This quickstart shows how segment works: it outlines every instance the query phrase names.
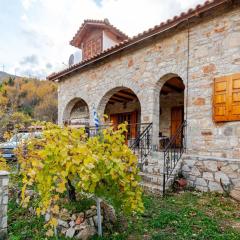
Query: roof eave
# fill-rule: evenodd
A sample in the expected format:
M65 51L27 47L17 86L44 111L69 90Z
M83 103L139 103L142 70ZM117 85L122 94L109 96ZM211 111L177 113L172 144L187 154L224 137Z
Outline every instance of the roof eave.
M60 72L54 75L50 75L47 79L53 81L60 81L61 78L85 67L101 60L114 54L130 47L138 43L142 42L155 36L163 33L196 16L211 9L219 6L223 4L224 3L229 2L229 0L220 0L216 1L217 0L210 2L206 2L203 6L199 7L198 8L199 4L193 11L193 9L189 9L187 13L182 13L179 17L175 17L171 20L167 20L167 22L166 23L162 23L155 29L160 28L156 31L157 30L153 29L149 32L144 32L128 40L130 41L128 42L125 41L109 49L104 52L99 54L91 59L81 62L78 64ZM155 33L151 33L152 30Z

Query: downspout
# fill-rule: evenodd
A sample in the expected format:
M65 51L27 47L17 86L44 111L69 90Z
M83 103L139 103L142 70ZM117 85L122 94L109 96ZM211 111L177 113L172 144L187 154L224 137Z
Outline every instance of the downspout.
M186 92L186 110L185 119L187 124L186 126L185 137L184 135L185 141L184 139L185 143L184 143L185 145L185 152L187 148L186 145L187 145L187 141L186 137L187 139L188 129L188 111L189 95L189 72L190 56L190 32L189 21L189 17L187 20L187 62L186 71L187 75Z

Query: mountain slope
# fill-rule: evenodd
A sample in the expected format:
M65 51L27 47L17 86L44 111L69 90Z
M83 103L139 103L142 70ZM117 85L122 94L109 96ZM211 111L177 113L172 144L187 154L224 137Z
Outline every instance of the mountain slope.
M0 72L0 82L1 82L8 77L12 76L13 77L15 76L8 73L1 71Z

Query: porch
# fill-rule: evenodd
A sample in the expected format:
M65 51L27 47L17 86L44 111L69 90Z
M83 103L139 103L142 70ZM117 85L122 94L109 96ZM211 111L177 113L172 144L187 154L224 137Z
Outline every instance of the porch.
M128 130L126 134L126 143L132 150L139 160L139 166L141 170L142 179L148 184L148 179L166 179L161 181L161 188L164 192L166 183L171 176L186 147L186 136L185 132L186 124L184 115L186 114L184 110L185 102L184 92L185 86L182 80L178 75L172 74L168 74L161 79L158 86L154 89L154 93L157 97L152 107L146 103L142 101L142 97L129 88L125 87L120 87L114 88L106 92L97 105L91 106L81 98L75 99L69 104L67 109L64 114L66 118L65 123L77 127L85 127L89 136L93 136L100 130L110 126L116 129L119 124L126 122ZM94 108L98 112L100 120L100 125L97 129L93 125L92 112ZM159 184L153 181L156 186L152 187L159 189Z
M100 120L100 124L102 128L111 125L115 127L123 122L127 122L128 126L128 132L126 135L128 145L131 146L151 122L153 129L151 139L152 148L156 151L162 151L166 146L172 137L176 134L177 130L184 120L184 107L185 103L184 92L185 86L182 79L178 75L172 74L168 74L161 79L160 80L159 85L154 89L154 93L149 91L149 98L152 94L157 95L153 104L142 101L142 96L140 96L131 89L126 87L119 87L108 90L102 97L99 103L91 105L81 98L74 98L67 104L63 118L64 124L86 127L89 131L93 131L93 108L98 113ZM181 138L179 138L177 144L181 146Z

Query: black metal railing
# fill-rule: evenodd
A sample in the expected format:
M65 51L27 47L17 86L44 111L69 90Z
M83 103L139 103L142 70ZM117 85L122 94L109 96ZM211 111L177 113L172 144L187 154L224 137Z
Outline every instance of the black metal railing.
M147 161L146 161L148 157L151 153L152 147L152 123L147 123L149 124L145 125L145 129L141 132L130 147L135 155L138 157L139 167L142 171L144 165L147 165Z
M126 143L136 156L138 157L139 167L142 171L144 164L148 163L145 161L150 154L152 149L152 123L135 123L133 124L128 124L127 126L127 130L129 130L125 133ZM89 126L85 125L80 127L84 127L88 137L96 136L98 134L103 130L107 128L112 127L117 129L118 125L110 124L105 124L97 127L93 126ZM74 126L77 127L78 127L78 125Z
M136 140L142 132L146 129L149 124L150 123L134 123L132 124L127 124L127 132L125 133L126 141L128 144L128 146L131 146ZM85 126L86 133L90 136L93 136L100 132L104 129L106 129L110 127L112 127L117 130L118 126L117 124L105 124L97 127L93 126Z
M177 130L175 135L171 138L169 142L166 146L164 150L164 158L163 187L163 195L165 194L166 188L166 184L172 175L173 171L175 168L178 162L181 158L186 149L186 129L187 123L185 120L179 127Z

